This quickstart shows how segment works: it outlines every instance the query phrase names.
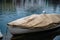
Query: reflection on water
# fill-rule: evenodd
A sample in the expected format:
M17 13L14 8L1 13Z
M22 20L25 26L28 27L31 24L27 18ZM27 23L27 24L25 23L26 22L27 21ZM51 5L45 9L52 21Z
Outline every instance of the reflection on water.
M56 0L49 0L49 1L48 0L35 0L33 1L33 0L29 0L29 1L27 0L22 1L22 0L17 0L17 1L14 1L14 0L12 1L12 0L9 1L7 0L7 1L6 0L4 1L4 0L3 1L0 1L0 28L3 34L4 34L4 37L6 33L6 30L8 30L8 33L10 35L10 33L9 30L7 29L7 25L6 24L11 21L15 20L13 20L33 14L33 13L38 13L39 14L39 13L42 13L43 10L45 10L46 11L46 13L56 13L59 14L60 13L60 1L58 0L56 1ZM39 8L36 7L36 5L39 6ZM4 40L5 38L2 39ZM8 38L7 40L9 40ZM24 8L24 7L26 7ZM5 2L6 1L6 2ZM38 5L37 4L38 4ZM33 6L32 6L33 5ZM27 10L28 9L28 10ZM27 11L26 10L27 10ZM21 30L22 31L22 30Z
M53 10L56 14L57 10L59 10L60 10L60 0L47 0L47 4L48 2L49 6L53 6ZM59 9L58 8L59 6Z
M52 40L60 40L60 35L58 36L57 36Z

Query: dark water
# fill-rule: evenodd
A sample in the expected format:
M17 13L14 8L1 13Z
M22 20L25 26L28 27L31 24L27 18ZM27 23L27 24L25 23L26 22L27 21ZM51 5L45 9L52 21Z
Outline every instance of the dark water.
M43 0L43 5L42 5L42 8L41 7L38 7L37 9L34 9L34 7L30 9L26 10L20 8L19 3L17 3L18 5L15 5L12 1L9 2L8 0L6 4L4 1L0 1L0 29L1 29L1 31L4 36L3 40L5 40L6 39L6 40L9 40L11 35L8 29L7 29L7 24L9 22L22 17L21 18L29 15L34 14L34 13L39 14L42 13L43 10L45 10L46 11L46 13L57 13L57 14L60 14L60 1L58 0L58 1L54 0L52 1L52 0L49 0L49 1L48 0L45 1ZM33 10L31 11L31 9L33 9ZM57 39L60 38L60 36ZM8 35L6 36L6 35ZM18 2L18 1L17 1ZM7 38L8 37L8 38ZM7 39L6 38L7 38Z

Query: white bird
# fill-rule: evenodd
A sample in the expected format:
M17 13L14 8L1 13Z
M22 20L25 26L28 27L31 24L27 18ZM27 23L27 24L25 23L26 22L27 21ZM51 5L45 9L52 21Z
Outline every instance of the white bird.
M45 14L46 12L47 11L43 11L41 12Z

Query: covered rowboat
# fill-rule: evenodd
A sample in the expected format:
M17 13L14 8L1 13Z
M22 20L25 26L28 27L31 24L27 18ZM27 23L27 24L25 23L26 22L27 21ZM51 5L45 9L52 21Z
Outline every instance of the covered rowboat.
M11 33L14 34L26 33L30 32L41 31L53 29L59 27L60 27L60 14L38 14L40 15L36 14L35 14L22 18L16 20L8 23L8 27Z

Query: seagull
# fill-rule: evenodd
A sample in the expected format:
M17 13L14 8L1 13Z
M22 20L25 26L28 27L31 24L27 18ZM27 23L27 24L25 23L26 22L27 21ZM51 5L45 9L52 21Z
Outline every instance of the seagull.
M47 11L42 11L43 14L47 13L45 12Z

